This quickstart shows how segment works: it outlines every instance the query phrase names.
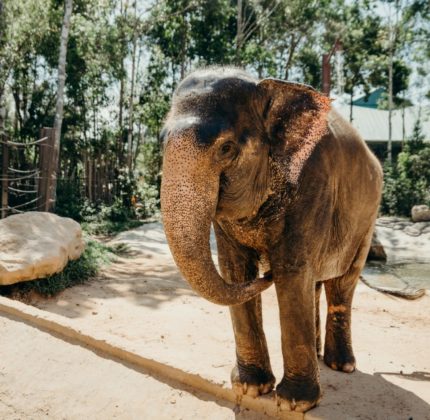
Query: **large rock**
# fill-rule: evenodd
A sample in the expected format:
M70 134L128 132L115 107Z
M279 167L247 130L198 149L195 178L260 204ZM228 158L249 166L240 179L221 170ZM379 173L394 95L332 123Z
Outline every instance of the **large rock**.
M425 205L417 205L412 207L411 215L412 217L412 221L415 222L423 222L430 221L430 210L429 206Z
M62 271L68 261L79 258L85 247L80 225L72 219L61 217L51 213L33 212L28 212L22 214L14 215L4 219L0 220L0 285L9 285L19 282L37 279Z
M375 230L372 237L372 240L368 255L367 260L374 260L385 261L387 260L387 256L382 244L377 237L376 232L376 230Z

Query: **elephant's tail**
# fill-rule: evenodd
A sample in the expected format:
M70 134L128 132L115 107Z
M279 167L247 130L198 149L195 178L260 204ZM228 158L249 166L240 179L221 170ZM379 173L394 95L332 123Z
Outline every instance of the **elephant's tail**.
M388 287L382 286L378 286L374 285L369 282L362 276L360 276L360 280L369 287L380 292L393 295L399 297L406 299L413 300L417 299L421 297L426 293L425 289L418 289L411 286L407 284L403 281L405 287L401 288Z

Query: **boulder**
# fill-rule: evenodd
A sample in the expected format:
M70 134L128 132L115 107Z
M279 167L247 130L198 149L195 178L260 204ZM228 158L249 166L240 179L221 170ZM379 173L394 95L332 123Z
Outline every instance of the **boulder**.
M79 258L85 248L80 225L72 219L61 217L51 213L39 212L28 212L10 216L0 221L0 285L9 285L19 282L43 278L63 270L68 261Z
M414 236L415 237L420 236L421 232L422 231L418 228L416 228L412 225L413 226L409 226L404 229L404 233L405 233L410 236Z
M412 221L415 222L423 222L430 221L430 210L429 206L425 205L417 205L412 207L411 215L412 217Z
M367 260L374 260L385 261L387 260L387 256L383 247L383 246L377 237L376 232L377 231L374 231L371 244L368 255Z

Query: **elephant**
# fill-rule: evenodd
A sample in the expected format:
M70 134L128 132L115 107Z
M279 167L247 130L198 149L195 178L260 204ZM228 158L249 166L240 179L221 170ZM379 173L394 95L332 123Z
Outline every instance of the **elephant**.
M232 386L237 394L255 397L272 391L276 383L271 367L262 321L261 293L274 283L279 306L284 374L276 388L276 398L281 410L304 412L315 406L321 399L318 358L321 354L319 299L323 284L328 304L323 360L330 368L347 373L355 371L355 361L351 340L351 308L353 293L368 253L381 196L382 172L379 162L353 127L332 108L330 99L307 85L268 78L259 81L241 69L225 67L211 67L194 71L181 82L174 93L171 107L162 129L163 149L163 168L161 187L161 212L167 240L177 266L194 291L211 302L229 306L236 345L236 364L232 371ZM211 225L216 233L220 274L215 267L209 245Z

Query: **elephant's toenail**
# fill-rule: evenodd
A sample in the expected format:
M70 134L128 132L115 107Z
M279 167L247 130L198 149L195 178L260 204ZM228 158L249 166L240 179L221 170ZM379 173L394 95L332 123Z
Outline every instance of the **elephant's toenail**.
M342 370L347 373L351 373L355 370L355 366L354 365L350 363L347 363L343 365Z

